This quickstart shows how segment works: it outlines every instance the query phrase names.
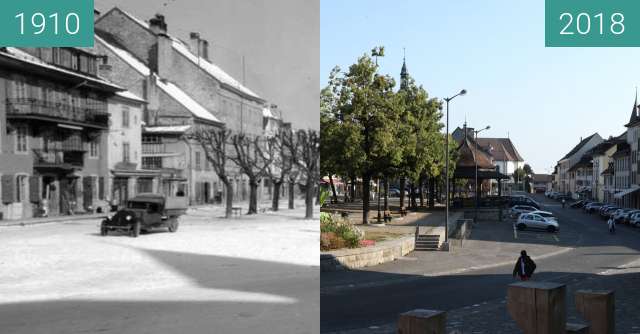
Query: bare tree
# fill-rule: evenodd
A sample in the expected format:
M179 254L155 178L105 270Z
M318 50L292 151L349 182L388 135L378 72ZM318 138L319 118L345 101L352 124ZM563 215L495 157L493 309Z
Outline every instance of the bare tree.
M257 214L257 189L259 184L266 173L267 168L272 164L273 158L273 154L269 154L270 159L264 160L261 156L261 147L264 143L259 136L250 137L245 134L237 134L232 136L232 142L235 149L235 155L229 157L240 169L249 178L250 192L249 209L247 214ZM265 147L270 151L272 148Z
M266 140L266 144L271 151L266 151L259 147L258 150L264 162L272 161L267 166L266 175L270 180L273 185L272 204L272 211L278 211L279 207L280 191L286 179L292 171L293 163L291 155L285 144L294 135L290 129L280 128L275 136Z
M318 132L314 130L300 130L296 132L295 141L295 145L289 146L296 149L290 150L296 164L304 178L306 214L305 219L313 219L313 213L315 189L320 175L319 167L320 157L319 149L320 139Z
M225 218L229 218L232 216L233 186L228 174L226 170L228 154L227 153L227 144L231 135L231 131L226 129L215 129L199 128L190 135L189 137L200 143L207 159L211 164L214 170L223 184L225 185L226 191Z

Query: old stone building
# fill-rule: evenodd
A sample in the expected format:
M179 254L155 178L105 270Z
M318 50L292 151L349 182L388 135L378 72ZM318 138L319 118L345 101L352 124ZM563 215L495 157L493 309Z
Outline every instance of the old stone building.
M21 49L8 47L0 49L0 139L1 204L0 209L4 219L17 219L37 216L66 214L101 210L106 204L106 183L108 171L105 155L107 140L106 131L109 125L108 106L107 100L123 89L97 76L98 57L89 50L76 48L27 48Z

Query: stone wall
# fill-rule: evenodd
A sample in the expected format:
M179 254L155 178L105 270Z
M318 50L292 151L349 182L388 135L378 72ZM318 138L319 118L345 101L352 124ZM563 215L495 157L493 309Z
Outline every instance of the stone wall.
M321 271L333 271L349 269L353 269L371 266L393 261L405 255L414 250L415 246L415 239L414 234L394 240L379 242L376 246L351 249L344 249L321 253Z

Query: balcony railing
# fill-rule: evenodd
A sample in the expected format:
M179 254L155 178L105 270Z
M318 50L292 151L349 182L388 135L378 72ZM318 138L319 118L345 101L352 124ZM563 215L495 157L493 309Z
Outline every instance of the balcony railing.
M51 150L33 149L34 162L34 166L39 167L45 167L74 168L82 168L84 164L84 152L80 151L70 151L57 149Z
M104 127L108 127L108 120L109 116L105 104L104 108L81 108L66 104L29 98L7 98L7 114L14 116L18 115L33 116L39 116L64 121L71 121Z
M143 143L142 146L142 154L162 154L167 153L166 144L162 143Z

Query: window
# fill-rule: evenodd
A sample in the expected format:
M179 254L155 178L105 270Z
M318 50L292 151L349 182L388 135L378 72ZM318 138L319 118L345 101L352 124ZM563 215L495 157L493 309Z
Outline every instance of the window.
M201 161L201 153L199 152L195 152L195 160L196 170L202 170Z
M130 162L130 144L127 142L126 141L123 145L122 151L123 153L123 162Z
M143 157L142 160L142 168L145 169L153 169L151 170L158 169L162 169L162 157Z
M125 128L129 128L129 119L130 115L129 114L129 110L128 106L123 106L122 111L122 127Z
M23 99L28 98L28 90L26 82L21 78L15 80L15 97L19 99Z
M79 70L79 57L77 54L73 54L73 53L69 56L71 56L71 68L76 71Z
M16 128L16 148L15 152L18 153L25 153L27 152L28 140L28 130L27 126L23 125L21 125Z
M89 142L90 150L89 148L90 157L93 158L97 158L99 155L99 139L97 138Z
M206 156L206 153L204 157L205 163L205 169L206 171L210 171L211 170L211 166L210 162Z

